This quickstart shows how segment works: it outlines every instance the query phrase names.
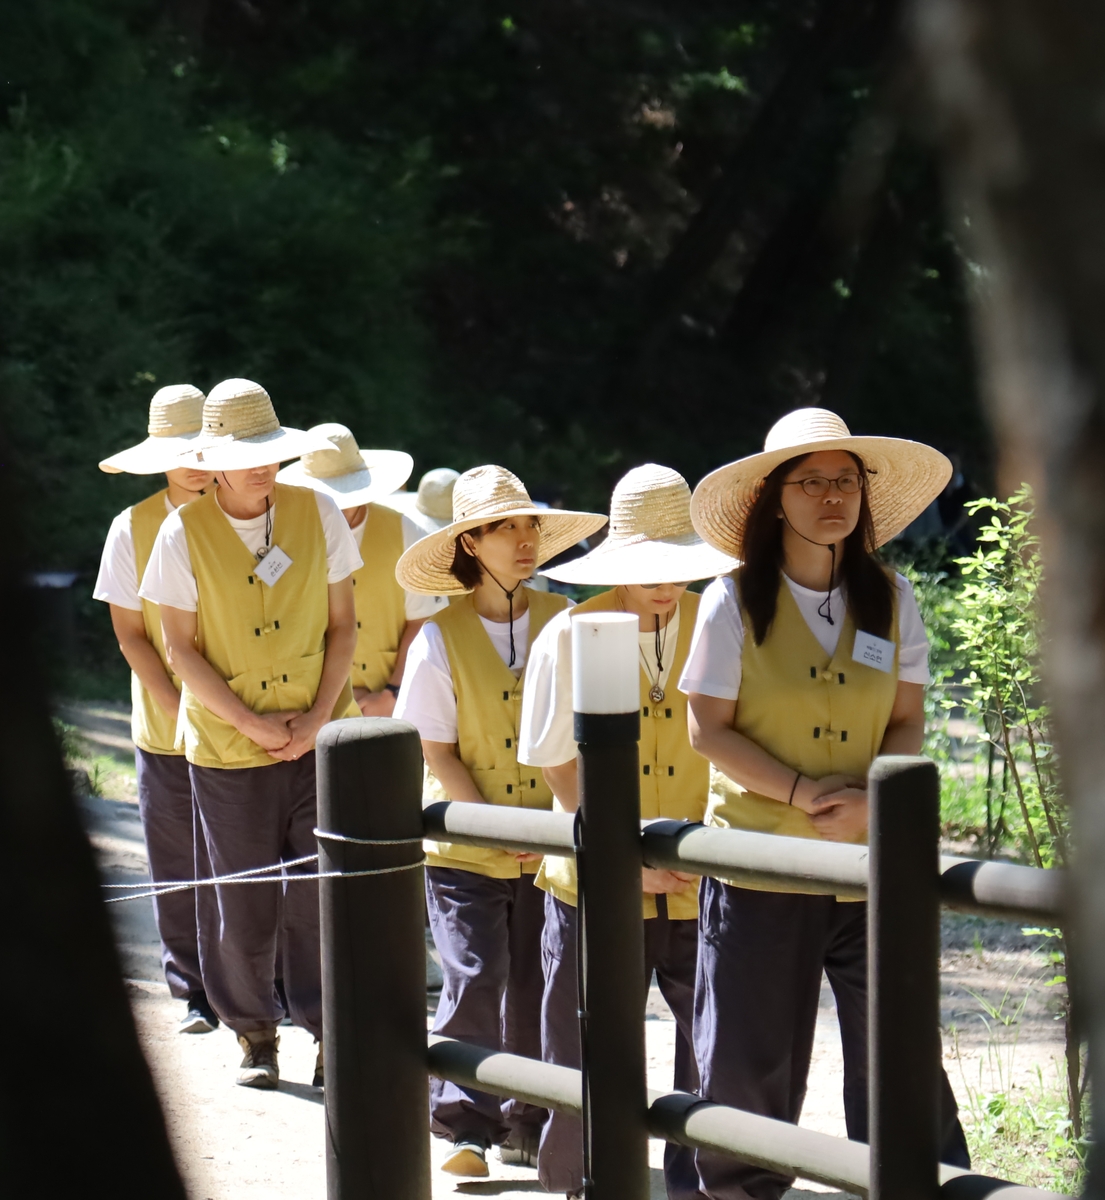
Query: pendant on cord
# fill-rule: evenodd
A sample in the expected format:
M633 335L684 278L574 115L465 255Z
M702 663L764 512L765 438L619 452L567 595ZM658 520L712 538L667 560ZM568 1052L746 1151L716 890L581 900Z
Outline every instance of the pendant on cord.
M665 690L657 683L651 687L649 694L650 700L655 704L659 704L663 702L665 698Z

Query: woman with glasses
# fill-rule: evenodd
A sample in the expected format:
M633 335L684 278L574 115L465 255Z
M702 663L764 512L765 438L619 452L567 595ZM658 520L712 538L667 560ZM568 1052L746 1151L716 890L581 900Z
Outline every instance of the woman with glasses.
M923 742L927 639L909 583L880 564L874 552L908 525L943 490L951 471L946 457L927 446L897 439L852 436L838 416L821 409L802 409L783 417L768 434L763 452L722 467L700 482L691 504L695 528L709 544L742 560L738 570L712 583L703 596L694 638L679 685L688 696L690 741L720 772L706 819L709 825L860 844L867 836L866 772L879 754L918 754ZM701 890L694 1037L703 1098L788 1122L798 1122L806 1089L823 970L835 994L844 1060L844 1109L849 1139L867 1141L866 904L707 878ZM721 1200L778 1200L794 1180L718 1154L696 1153L700 1193ZM970 1159L945 1077L942 1159L966 1167Z
M699 601L686 582L731 570L735 563L696 535L690 520L690 489L681 475L666 467L649 464L631 470L616 486L612 498L609 536L593 552L543 573L564 582L609 588L552 619L534 642L523 701L519 743L519 760L540 767L561 811L575 812L580 802L573 725L571 624L578 615L610 610L633 614L638 621L640 702L639 780L642 817L703 820L709 793L709 763L691 747L688 737L686 699L675 687L689 648ZM646 977L641 980L641 1016L653 972L676 1021L674 1086L693 1093L699 1084L691 1043L697 948L697 878L680 872L646 868L643 872L643 915ZM536 884L546 891L542 957L546 982L540 1011L543 1060L577 1069L580 1065L579 1003L576 964L577 881L574 858L545 857ZM540 1182L549 1191L576 1195L583 1187L582 1128L580 1119L552 1111L542 1132L537 1165ZM698 1185L690 1149L669 1145L665 1157L665 1177L670 1198L693 1195Z

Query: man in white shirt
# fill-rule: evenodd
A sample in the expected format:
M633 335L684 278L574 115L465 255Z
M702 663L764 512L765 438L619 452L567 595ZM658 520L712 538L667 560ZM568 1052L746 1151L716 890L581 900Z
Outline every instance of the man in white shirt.
M203 393L188 384L160 388L150 403L147 440L101 461L100 468L110 474L166 475L167 487L120 513L112 522L104 548L93 598L108 604L119 647L132 670L132 725L140 812L151 879L158 884L194 878L195 846L192 796L187 762L176 746L175 730L179 706L179 682L166 664L157 607L139 598L138 589L157 531L168 515L212 485L213 477L190 451L202 425ZM185 1033L211 1032L219 1022L206 997L200 972L195 893L181 890L153 898L153 908L161 946L161 962L171 995L185 1001L186 1013L177 1029Z
M321 1040L321 991L317 883L295 881L294 875L312 872L292 863L316 853L314 738L327 721L356 712L348 680L356 632L351 575L362 564L346 522L332 499L275 484L280 460L330 447L322 438L280 427L265 389L244 379L218 384L206 400L200 450L219 483L216 492L166 519L157 538L139 595L161 605L162 627L170 663L183 681L181 726L203 841L214 878L284 862L283 930L279 883L201 888L199 910L201 968L209 998L220 1018L236 1033L245 1055L236 1081L243 1086L273 1088L279 1083L276 1027L283 1014L274 987L278 938L283 933L283 972L290 1017ZM314 1084L322 1085L322 1054L320 1045Z

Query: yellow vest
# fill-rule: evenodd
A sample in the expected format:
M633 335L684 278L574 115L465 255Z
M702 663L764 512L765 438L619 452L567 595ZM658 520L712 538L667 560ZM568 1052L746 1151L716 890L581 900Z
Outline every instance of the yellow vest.
M358 636L353 662L352 685L375 692L380 691L391 678L406 623L405 592L395 579L395 567L404 550L401 513L369 503L360 549L364 565L353 574Z
M516 753L525 673L518 680L501 659L481 623L469 594L430 619L439 627L448 657L457 704L458 754L486 803L546 810L552 808L552 794L539 768L519 764ZM462 869L493 878L514 878L536 870L536 864L519 864L512 853L496 849L426 841L427 865ZM529 645L549 620L568 605L563 595L527 590L529 605Z
M326 543L313 490L277 484L273 499L275 508L272 544L281 548L293 562L272 588L255 576L256 562L210 493L184 507L181 514L198 591L197 648L232 690L253 712L308 711L314 702L323 667L329 610ZM191 764L232 769L269 765L279 761L202 705L185 683L183 692L185 754ZM333 720L356 712L348 682L333 710Z
M762 645L756 646L749 617L742 613L745 629L741 679L734 728L789 768L813 779L840 772L864 778L882 743L897 692L898 676L898 622L896 601L891 636L896 646L892 671L884 672L852 660L856 629L850 612L845 617L835 653L827 657L805 620L786 583L781 581L775 619ZM802 838L820 837L805 811L747 790L719 773L715 778L706 824Z
M643 669L639 670L641 703L641 737L639 742L641 815L643 819L664 818L694 821L703 821L709 797L710 763L690 746L687 724L687 698L676 686L685 664L698 613L699 596L686 591L679 603L679 630L662 705L654 705L649 696L652 683ZM536 883L561 901L574 906L578 900L575 859L547 856L543 861ZM698 919L697 891L692 889L688 893L667 895L668 916L672 919ZM572 617L598 611L619 611L615 590L607 591L580 604L572 610ZM645 919L657 916L655 896L643 895Z
M137 746L150 753L176 755L184 752L176 747L176 717L167 714L132 671L131 686L132 708L132 739ZM163 489L131 508L131 531L134 548L137 579L141 583L158 532L169 511L167 507L167 489ZM146 636L157 652L173 685L180 691L181 683L168 666L161 629L159 606L142 598L141 603Z

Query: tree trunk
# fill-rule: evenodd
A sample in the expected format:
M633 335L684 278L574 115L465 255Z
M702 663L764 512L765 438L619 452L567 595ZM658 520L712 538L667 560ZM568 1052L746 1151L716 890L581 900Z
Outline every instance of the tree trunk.
M952 205L968 215L972 254L982 270L974 280L974 309L988 400L998 435L1003 483L1008 489L1024 478L1036 489L1046 573L1045 610L1050 627L1045 666L1055 712L1063 780L1071 803L1074 834L1073 900L1074 972L1090 1047L1091 1073L1101 1080L1105 1058L1105 750L1105 347L1105 6L1092 0L915 0L911 27L931 95L935 134L944 151ZM1087 1196L1105 1197L1105 1103L1097 1097Z

